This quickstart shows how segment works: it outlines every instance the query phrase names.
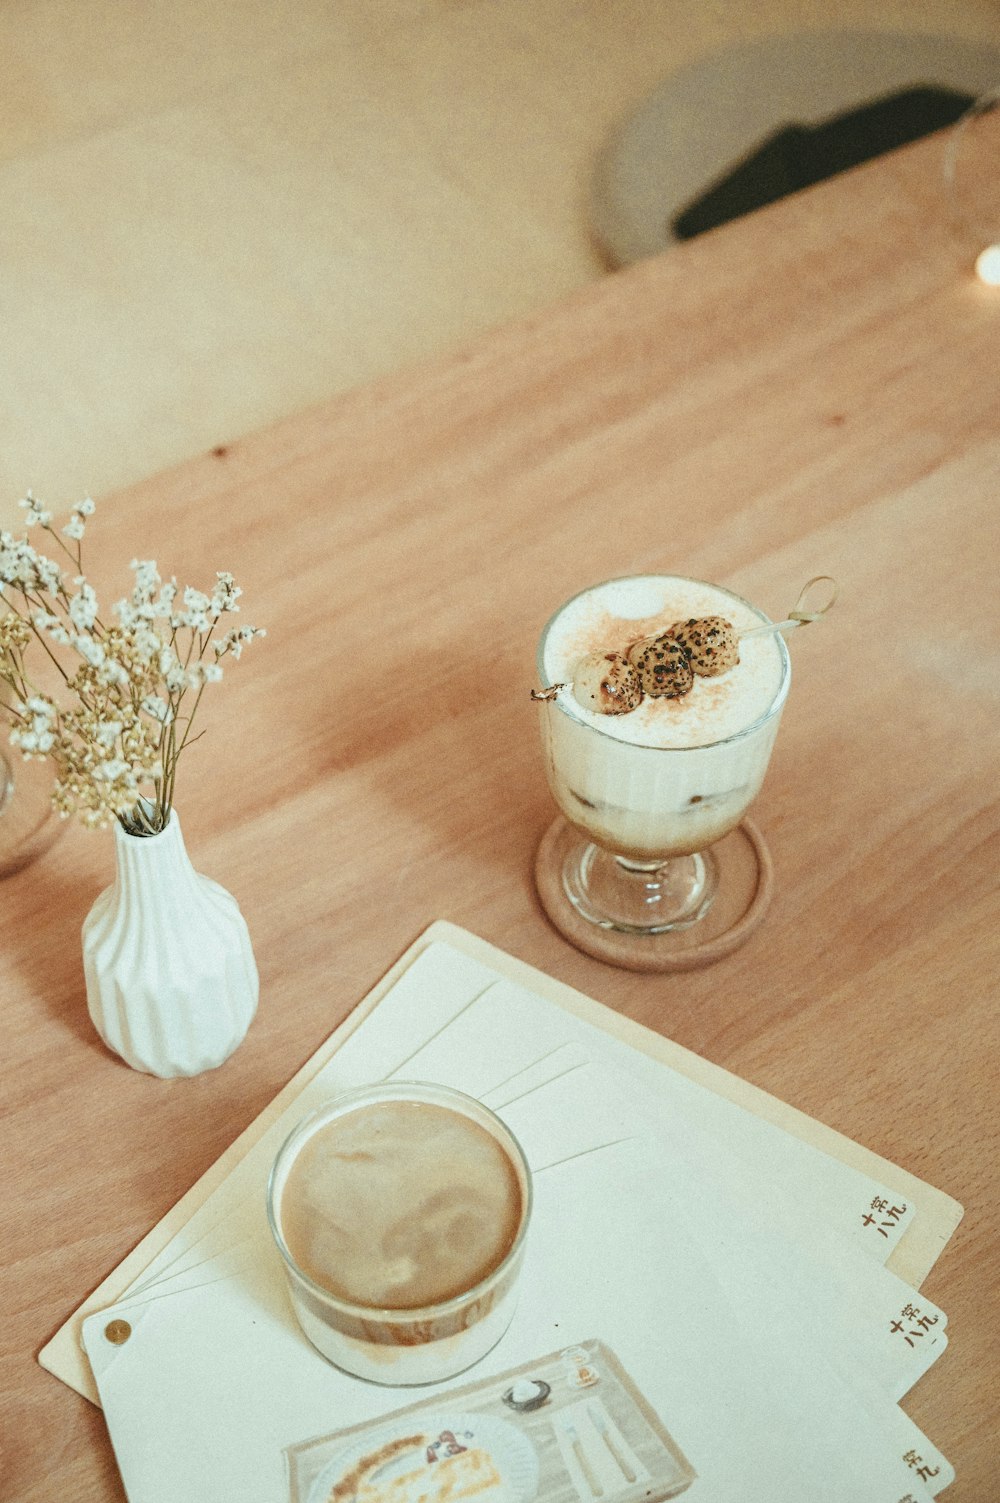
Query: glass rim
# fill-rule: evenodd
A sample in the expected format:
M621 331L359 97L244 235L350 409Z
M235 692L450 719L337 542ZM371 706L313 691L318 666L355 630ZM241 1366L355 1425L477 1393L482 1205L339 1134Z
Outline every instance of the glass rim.
M523 1247L533 1207L532 1173L519 1139L497 1114L468 1092L427 1081L408 1080L396 1082L381 1082L342 1091L299 1121L281 1144L270 1170L266 1192L267 1217L274 1242L289 1271L324 1304L355 1320L402 1325L441 1319L482 1297L503 1279ZM284 1182L298 1152L322 1124L370 1102L391 1099L449 1106L466 1116L484 1115L498 1130L497 1135L523 1181L521 1213L516 1235L500 1262L476 1284L448 1299L420 1306L392 1307L358 1304L333 1293L300 1268L284 1237L278 1212L278 1181L284 1174ZM431 1093L446 1099L440 1103L428 1099Z
M951 211L959 225L966 231L988 242L996 240L1000 227L995 223L991 212L981 216L962 205L959 181L959 167L966 136L973 122L1000 107L1000 82L995 86L980 93L945 133L945 144L942 162L942 176Z
M791 662L787 644L781 634L776 633L781 659L781 678L767 709L748 725L727 736L686 746L669 746L614 736L591 719L583 706L578 706L570 694L555 697L539 706L543 710L555 708L579 725L608 740L629 748L682 755L730 745L756 732L782 710L790 686ZM550 616L542 629L536 653L536 667L543 690L552 687L544 662L546 643L552 627L565 610L577 600L609 585L641 580L674 580L718 591L747 608L764 624L772 624L772 619L758 607L731 589L690 576L656 572L613 576L582 589L566 599Z

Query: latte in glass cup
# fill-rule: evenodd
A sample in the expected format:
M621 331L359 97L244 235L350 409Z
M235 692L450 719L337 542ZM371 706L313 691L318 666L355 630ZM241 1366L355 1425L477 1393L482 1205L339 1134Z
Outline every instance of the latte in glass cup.
M424 1083L393 1083L346 1093L298 1126L277 1156L268 1190L268 1212L297 1318L306 1336L327 1359L354 1375L389 1385L430 1384L475 1364L499 1340L513 1316L531 1206L531 1174L517 1141L494 1113L464 1093Z

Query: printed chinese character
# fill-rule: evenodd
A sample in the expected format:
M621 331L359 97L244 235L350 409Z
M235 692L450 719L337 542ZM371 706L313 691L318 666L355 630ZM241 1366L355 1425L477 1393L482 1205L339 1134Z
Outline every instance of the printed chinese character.
M878 1229L882 1235L888 1237L889 1231L897 1227L899 1217L905 1213L906 1206L889 1206L887 1202L882 1202L880 1208L886 1213L887 1219L881 1222Z
M903 1459L911 1468L916 1470L918 1477L922 1480L927 1481L939 1474L939 1468L930 1466L915 1450L911 1450L904 1454Z
M910 1303L903 1307L899 1318L890 1321L890 1334L903 1334L905 1342L912 1347L915 1347L915 1339L924 1337L933 1325L938 1323L938 1316L921 1314L920 1310ZM908 1332L904 1327L903 1320L911 1322Z

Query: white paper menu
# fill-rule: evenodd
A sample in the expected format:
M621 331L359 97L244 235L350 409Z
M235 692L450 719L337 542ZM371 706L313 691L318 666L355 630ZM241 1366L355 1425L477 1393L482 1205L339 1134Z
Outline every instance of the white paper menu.
M947 1466L894 1403L943 1347L944 1316L882 1265L915 1211L910 1203L867 1241L858 1232L859 1208L902 1198L887 1187L616 1041L491 968L487 958L439 940L424 947L375 1008L137 1277L113 1309L86 1322L86 1342L132 1503L178 1498L285 1500L282 1450L291 1443L396 1409L409 1395L361 1384L330 1369L297 1332L264 1220L263 1187L274 1152L294 1121L337 1090L383 1077L437 1079L479 1095L503 1116L522 1140L536 1174L536 1212L520 1307L511 1330L480 1370L500 1370L570 1340L599 1336L619 1353L653 1404L670 1408L670 1426L699 1472L694 1503L745 1497L748 1474L768 1477L771 1497L924 1499L948 1479ZM781 1206L789 1187L810 1206L808 1237L796 1237ZM792 1322L811 1305L821 1334L804 1346ZM728 1255L726 1225L736 1214L746 1258ZM912 1310L892 1346L883 1330L896 1306ZM113 1316L128 1319L132 1335L119 1346L104 1335ZM768 1307L761 1280L773 1294L776 1261L790 1299ZM767 1144L741 1157L739 1126Z

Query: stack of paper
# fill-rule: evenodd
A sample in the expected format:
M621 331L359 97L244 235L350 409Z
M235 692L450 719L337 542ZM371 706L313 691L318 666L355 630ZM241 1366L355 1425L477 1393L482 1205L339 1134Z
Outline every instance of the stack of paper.
M81 1333L131 1503L324 1503L345 1497L328 1463L347 1447L339 1432L386 1422L393 1412L426 1398L447 1418L450 1392L578 1350L606 1350L691 1467L683 1486L694 1502L928 1503L954 1478L948 1462L907 1417L899 1402L946 1345L946 1315L896 1272L905 1238L917 1247L924 1190L938 1248L958 1220L961 1208L901 1173L871 1174L872 1156L832 1153L636 1046L591 1003L571 1009L552 998L552 984L470 937L437 925L347 1034L336 1037L222 1165L41 1354L45 1365L86 1392L74 1342ZM381 1079L431 1080L473 1093L507 1122L525 1149L534 1176L535 1205L517 1315L503 1340L472 1373L429 1390L392 1390L355 1381L324 1362L297 1329L265 1218L265 1185L273 1156L295 1121L340 1091ZM609 1469L595 1491L595 1472L566 1438L559 1489L524 1468L504 1503L627 1503L629 1482ZM306 1451L327 1458L305 1490L295 1459ZM591 1411L585 1443L603 1457L600 1423ZM647 1503L672 1495L645 1489Z

